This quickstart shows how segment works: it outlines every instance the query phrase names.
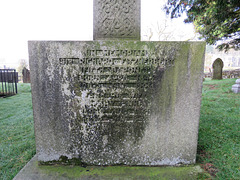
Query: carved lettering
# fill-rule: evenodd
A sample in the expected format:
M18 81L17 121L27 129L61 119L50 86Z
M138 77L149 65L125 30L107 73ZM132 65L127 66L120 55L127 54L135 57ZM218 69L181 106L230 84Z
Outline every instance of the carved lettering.
M151 54L145 50L122 50L117 49L113 50L99 49L89 49L83 52L81 58L59 58L59 63L62 68L67 69L70 67L76 70L77 73L68 72L69 76L65 78L68 81L74 82L72 88L71 86L73 96L77 99L81 99L81 101L88 101L87 105L80 108L79 112L81 121L87 122L94 121L104 122L121 121L138 122L142 121L147 114L149 114L150 110L148 106L149 96L149 90L153 89L156 74L159 70L163 70L174 65L174 61L173 57L167 57L162 54Z

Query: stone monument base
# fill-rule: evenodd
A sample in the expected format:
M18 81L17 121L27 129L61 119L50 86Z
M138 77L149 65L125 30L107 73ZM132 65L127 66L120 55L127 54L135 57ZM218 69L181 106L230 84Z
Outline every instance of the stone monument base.
M102 179L161 179L192 179L190 180L197 179L204 171L197 165L193 166L169 167L146 167L140 166L142 167L130 166L89 166L85 167L77 166L60 166L38 165L37 156L35 155L21 171L17 175L13 180L41 180L45 179L52 180L59 179L63 180L74 179L95 179L93 180Z

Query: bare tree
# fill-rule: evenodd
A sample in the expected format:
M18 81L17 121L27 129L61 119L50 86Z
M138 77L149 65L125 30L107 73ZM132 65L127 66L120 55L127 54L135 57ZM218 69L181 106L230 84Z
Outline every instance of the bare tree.
M22 71L24 67L27 68L28 68L28 65L27 60L23 59L20 59L19 61L19 65L17 69L18 72L21 73L22 73Z
M154 25L150 25L152 26L147 28L149 29L146 31L144 36L148 39L145 39L149 41L153 39L160 41L186 41L197 40L198 35L196 31L195 30L193 35L192 33L191 35L183 30L181 30L178 28L176 26L172 21L166 18L163 21L159 22L158 22Z

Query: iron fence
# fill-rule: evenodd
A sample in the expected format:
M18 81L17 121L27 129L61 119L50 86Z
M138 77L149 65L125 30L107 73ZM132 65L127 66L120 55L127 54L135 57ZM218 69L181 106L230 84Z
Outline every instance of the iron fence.
M0 69L0 96L9 96L17 94L17 88L18 78L18 74L15 69Z

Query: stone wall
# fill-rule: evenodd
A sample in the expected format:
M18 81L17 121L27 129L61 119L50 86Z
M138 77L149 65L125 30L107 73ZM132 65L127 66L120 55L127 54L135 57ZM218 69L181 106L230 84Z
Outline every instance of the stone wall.
M237 70L224 70L223 73L223 79L232 78L240 78L240 69L235 69ZM212 78L212 72L206 72L208 73L204 73L204 77L207 78Z

